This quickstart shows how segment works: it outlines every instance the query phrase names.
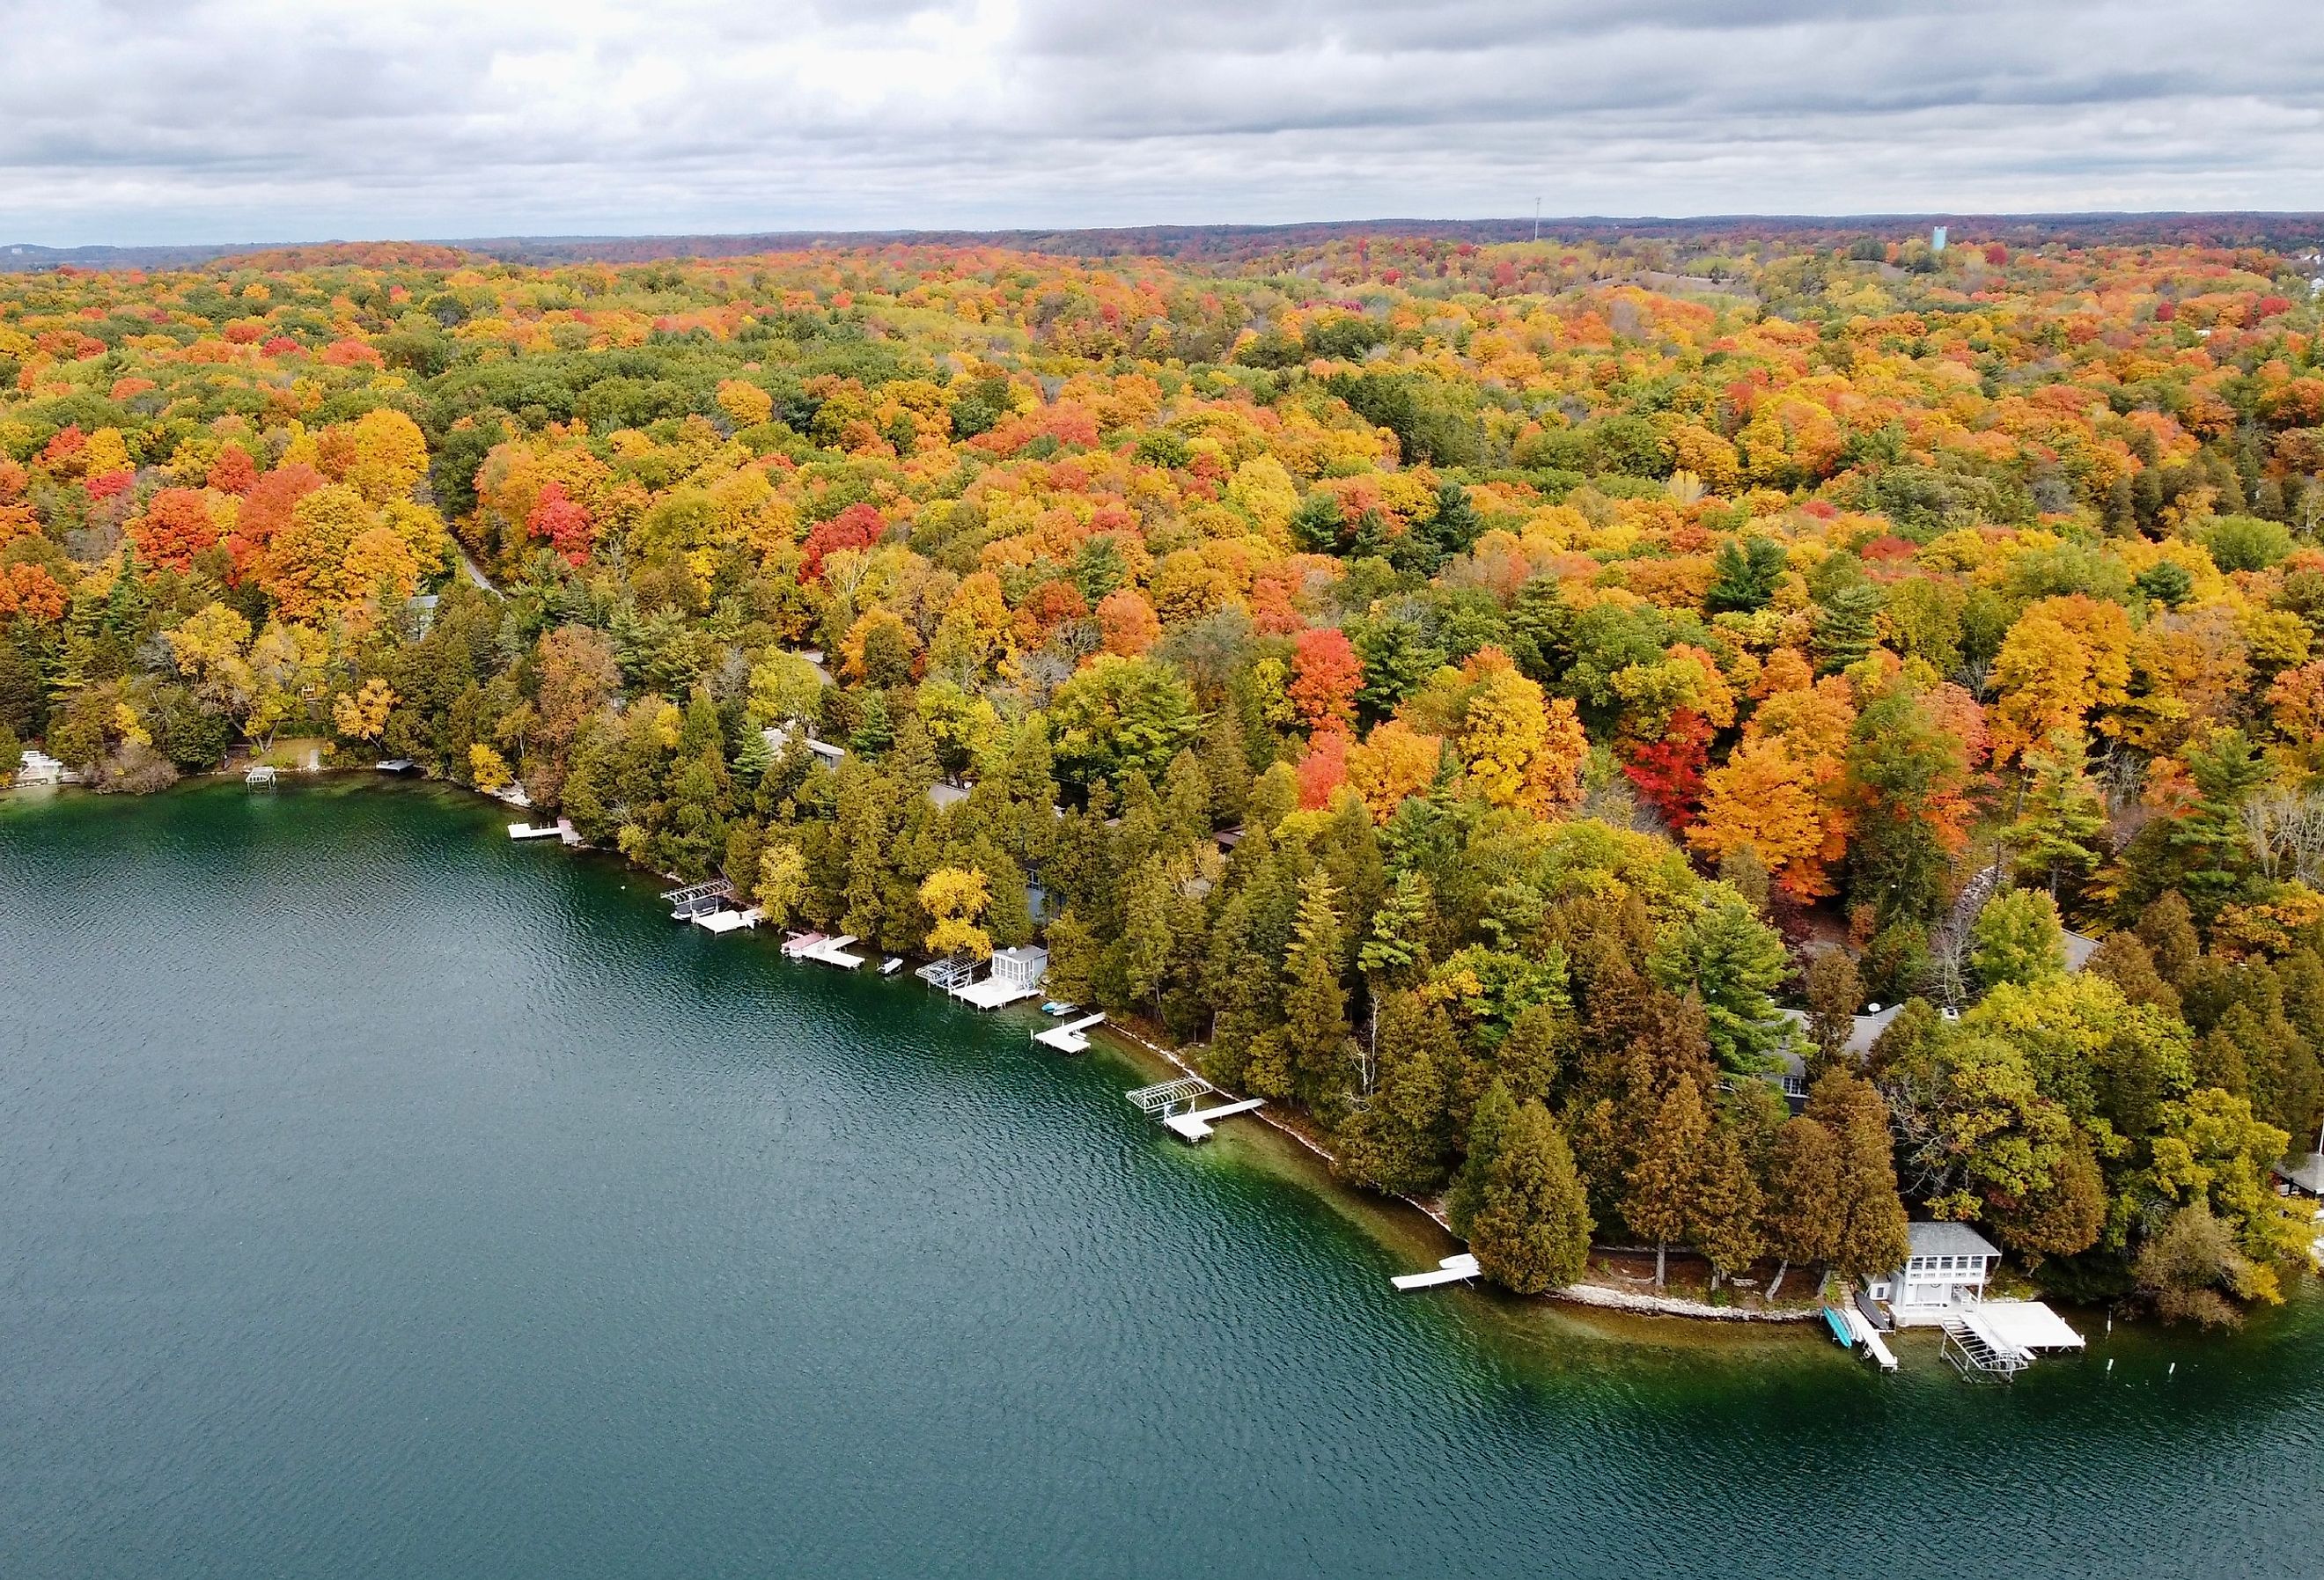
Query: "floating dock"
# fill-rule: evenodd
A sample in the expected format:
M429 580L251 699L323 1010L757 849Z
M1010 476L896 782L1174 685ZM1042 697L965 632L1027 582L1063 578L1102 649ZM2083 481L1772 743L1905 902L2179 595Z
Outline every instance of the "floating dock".
M1390 1283L1397 1291L1409 1291L1467 1281L1481 1276L1480 1265L1474 1254L1463 1252L1443 1259L1435 1270L1393 1277Z
M558 825L535 825L525 821L507 825L509 836L512 840L523 841L560 837L562 827Z
M1162 1123L1188 1144L1197 1144L1210 1138L1215 1122L1259 1109L1266 1104L1264 1098L1250 1098L1227 1104L1207 1110L1197 1111L1190 1105L1185 1112L1164 1115Z
M1095 1013L1072 1022L1032 1032L1032 1040L1065 1054L1077 1055L1086 1051L1090 1041L1087 1031L1106 1021L1104 1013Z
M761 912L755 908L744 910L726 909L696 914L690 919L693 924L716 935L723 935L733 931L756 928L761 919Z
M783 951L787 956L853 971L869 964L866 956L848 953L847 947L858 941L854 935L825 936L819 933L807 933L796 937L784 943Z

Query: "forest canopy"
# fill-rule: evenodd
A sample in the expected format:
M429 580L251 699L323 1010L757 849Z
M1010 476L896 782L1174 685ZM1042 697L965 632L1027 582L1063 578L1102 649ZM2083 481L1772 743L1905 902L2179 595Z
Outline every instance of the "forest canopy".
M1227 1085L1293 1107L1360 1184L1445 1200L1495 1278L1526 1290L1571 1280L1589 1240L1697 1250L1720 1278L1769 1259L1873 1275L1899 1261L1905 1212L1975 1222L2052 1286L2210 1320L2273 1294L2305 1243L2268 1176L2324 1122L2324 383L2314 254L2168 245L1718 236L1491 244L1381 234L1173 261L896 245L688 262L521 266L437 248L334 247L161 273L0 275L0 770L36 744L99 789L148 790L292 735L353 765L389 758L561 812L591 840L684 879L721 875L770 914L934 955L1045 940L1056 993L1145 1017ZM1854 1030L1868 1003L1906 1005L1869 1048Z

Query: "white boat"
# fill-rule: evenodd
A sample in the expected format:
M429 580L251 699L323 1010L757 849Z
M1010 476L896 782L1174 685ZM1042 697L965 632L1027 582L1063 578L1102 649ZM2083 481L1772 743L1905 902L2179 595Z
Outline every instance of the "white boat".
M1046 1001L1040 1007L1043 1013L1055 1018L1061 1018L1076 1012L1079 1006L1067 1001L1056 1000Z
M901 956L890 956L884 960L880 968L880 975L884 977L893 975L901 969L905 963Z

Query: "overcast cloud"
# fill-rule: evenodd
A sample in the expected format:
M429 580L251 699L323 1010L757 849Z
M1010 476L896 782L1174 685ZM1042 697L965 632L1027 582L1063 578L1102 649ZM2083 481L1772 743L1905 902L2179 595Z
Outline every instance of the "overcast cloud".
M52 245L1329 219L1545 215L2324 208L2324 7L2316 0L1450 0L1435 5L1314 0L890 0L613 5L593 0L483 0L352 5L245 0L0 1L0 239Z

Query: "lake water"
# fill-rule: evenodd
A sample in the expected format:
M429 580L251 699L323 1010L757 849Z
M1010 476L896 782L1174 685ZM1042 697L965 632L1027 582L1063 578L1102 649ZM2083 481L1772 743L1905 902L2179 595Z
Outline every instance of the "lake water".
M1332 1190L1255 1124L1195 1150L1161 1136L1120 1100L1143 1072L1109 1055L1069 1062L1031 1047L1028 1015L973 1016L921 988L783 963L768 939L673 927L642 874L504 836L503 810L439 790L342 785L265 793L213 785L145 800L0 797L0 1567L5 1576L691 1577L775 1575L2311 1575L2324 1571L2324 1304L2307 1293L2225 1341L2094 1327L2090 1359L2042 1363L2013 1387L1967 1385L1916 1335L1897 1377L1879 1377L1806 1331L1715 1335L1690 1324L1600 1323L1469 1291L1396 1297L1386 1280L1443 1250L1425 1227Z

